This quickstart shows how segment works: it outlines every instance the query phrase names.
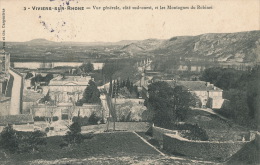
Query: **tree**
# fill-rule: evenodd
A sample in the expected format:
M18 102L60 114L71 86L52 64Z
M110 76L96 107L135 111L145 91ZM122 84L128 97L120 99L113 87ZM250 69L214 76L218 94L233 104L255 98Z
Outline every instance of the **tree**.
M147 108L153 112L153 118L152 120L156 125L164 127L168 125L174 120L175 116L173 97L173 88L171 88L166 82L162 82L158 81L160 82L156 82L149 85L148 88L149 97L147 101Z
M80 66L80 69L85 73L89 73L93 71L94 71L94 67L92 63L88 62L89 63L85 63Z
M66 134L64 138L64 139L68 144L72 144L81 143L83 140L83 135L81 133L81 124L80 126L79 122L76 122L72 123L69 127L68 126L69 130Z
M26 77L25 75L25 79L28 79L34 76L31 72L27 72Z
M45 76L45 82L47 83L51 82L49 81L54 78L53 74L49 73Z
M16 152L16 150L17 152L19 147L18 142L18 138L16 134L17 132L13 129L12 125L8 124L3 130L1 133L0 141L0 145L3 149L12 153Z
M152 110L153 114L153 122L159 126L165 127L166 126L176 121L181 121L185 119L187 115L187 111L189 110L190 106L195 106L195 102L193 97L191 93L183 89L182 88L181 86L177 86L173 88L167 84L169 83L159 81L151 84L148 87L149 98L146 100L145 104L149 110Z
M196 106L195 98L192 95L189 91L185 90L180 86L176 86L174 89L174 103L176 115L176 119L179 120L184 120L186 118L187 114L187 112L190 108L190 106Z
M100 97L100 92L97 87L94 81L90 80L88 85L83 94L82 102L85 103L99 103L101 102Z

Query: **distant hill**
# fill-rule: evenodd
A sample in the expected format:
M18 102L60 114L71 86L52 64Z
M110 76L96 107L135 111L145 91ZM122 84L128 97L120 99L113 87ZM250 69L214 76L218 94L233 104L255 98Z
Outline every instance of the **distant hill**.
M164 40L152 39L147 39L145 40L133 42L129 44L124 46L120 49L122 51L131 52L135 52L144 51L142 52L153 50L158 47L160 46L163 41Z
M216 34L205 34L196 36L178 37L174 37L162 43L160 47L153 50L154 54L165 54L169 55L189 57L202 58L206 58L215 59L219 61L244 62L252 62L259 58L260 54L260 31L253 31L249 32L230 33Z
M260 62L260 31L248 31L250 32L226 33L213 33L205 34L194 36L176 36L166 40L153 39L139 40L124 40L116 42L55 42L44 39L36 39L26 42L8 42L6 46L9 46L10 53L15 54L19 54L23 49L25 53L27 50L32 49L35 51L34 46L47 46L49 50L51 46L52 47L61 47L59 52L67 51L66 47L76 46L80 46L82 48L75 51L82 51L84 54L86 49L90 51L92 50L84 47L89 47L100 48L98 53L105 54L113 54L121 56L150 55L157 56L157 57L161 55L168 56L184 57L190 59L200 60L201 59L218 61L239 63L242 62ZM15 45L25 45L30 46L25 48L20 48L19 53ZM101 47L106 47L111 45L113 48L104 49Z
M252 62L256 60L260 60L260 31L252 31L248 32L228 33L203 34L196 36L181 36L173 37L167 40L161 40L153 39L145 40L129 44L122 47L121 51L132 52L136 52L134 53L143 52L152 53L156 55L164 55L173 56L186 57L210 59L214 59L219 61L242 62Z
M34 45L45 44L54 44L57 42L47 40L42 38L38 39L35 39L25 42L27 44L34 44L32 45L36 44Z

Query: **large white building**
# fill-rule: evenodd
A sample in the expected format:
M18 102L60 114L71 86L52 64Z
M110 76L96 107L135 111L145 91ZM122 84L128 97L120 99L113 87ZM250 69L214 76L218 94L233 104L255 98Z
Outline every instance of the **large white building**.
M201 81L179 81L175 83L177 84L175 85L179 85L184 87L192 93L194 93L200 99L202 106L202 108L204 108L208 107L214 109L220 109L222 106L224 102L224 100L222 96L223 90L215 86L213 85L215 84L210 84L209 82Z
M50 97L51 95L52 100L55 100L57 104L61 103L76 102L80 99L82 98L84 90L85 90L89 82L89 80L92 80L91 76L85 76L87 77L79 76L67 76L65 77L59 76L54 78L50 81L50 82L48 86L49 92Z

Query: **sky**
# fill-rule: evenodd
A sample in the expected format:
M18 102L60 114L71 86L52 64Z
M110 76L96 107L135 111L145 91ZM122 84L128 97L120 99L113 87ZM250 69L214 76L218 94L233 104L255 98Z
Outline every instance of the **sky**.
M151 38L164 39L168 39L175 36L192 35L197 35L207 33L228 33L245 31L260 30L260 1L258 0L172 0L166 0L162 1L156 0L91 0L0 0L1 16L1 23L3 26L3 8L5 17L5 27L1 29L1 41L3 41L2 36L2 32L4 29L5 41L17 41L21 42L39 38L43 38L48 40L62 42L66 41L81 42L116 42L122 40L141 40ZM175 6L183 6L188 7L200 5L212 6L213 9L165 10L154 9L155 7L166 6L168 5ZM79 11L65 10L61 12L50 10L33 10L34 5L36 7L80 7L88 7L92 8ZM151 6L154 10L123 10L123 6ZM121 10L102 10L104 6L116 6L121 7ZM100 6L101 10L94 10L92 6Z

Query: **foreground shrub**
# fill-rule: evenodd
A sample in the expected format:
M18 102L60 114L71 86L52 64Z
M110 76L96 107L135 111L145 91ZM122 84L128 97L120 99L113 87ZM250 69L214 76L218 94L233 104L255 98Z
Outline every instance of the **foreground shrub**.
M78 116L74 116L72 119L72 122L80 122L78 123L82 126L84 126L88 125L88 117L87 116L83 117L79 116L78 118Z
M18 132L19 146L19 152L33 152L38 151L39 147L47 144L46 137L47 137L46 133L42 132L38 130L34 132Z
M47 144L46 139L46 133L42 132L38 130L34 132L19 132L14 130L12 126L13 125L9 125L5 127L1 134L0 143L1 146L4 150L9 152L12 153L19 152L17 153L24 152L33 152L38 150L40 145L45 145Z
M81 124L80 126L79 122L75 122L73 123L69 126L69 130L66 134L64 138L64 139L68 144L72 144L81 143L83 140L83 135L81 133Z
M0 145L2 149L3 147L3 149L12 153L16 152L16 150L17 152L19 147L18 142L18 138L16 134L17 131L14 130L12 126L13 125L8 124L3 130L1 133L0 140Z

